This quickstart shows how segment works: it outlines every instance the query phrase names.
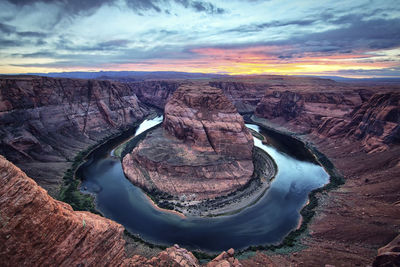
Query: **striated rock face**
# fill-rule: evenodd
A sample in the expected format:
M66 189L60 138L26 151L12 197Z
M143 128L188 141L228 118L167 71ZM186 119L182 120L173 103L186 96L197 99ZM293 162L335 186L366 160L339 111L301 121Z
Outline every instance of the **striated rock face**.
M381 151L387 149L387 145L392 144L400 144L400 93L387 93L383 94L374 94L367 102L363 103L360 108L356 109L349 124L347 124L344 128L349 131L348 135L354 135L357 139L361 140L367 152Z
M63 172L69 167L68 161L72 160L77 152L97 142L103 138L117 132L122 128L128 127L148 113L148 109L143 106L137 98L131 88L123 84L104 81L72 79L58 79L30 76L13 76L0 79L0 154L5 155L8 159L17 164L53 195L55 195Z
M213 81L208 84L214 87L220 88L231 102L234 104L237 109L239 113L249 113L254 112L257 105L265 94L269 85L263 84L259 84L249 83L238 81L237 82L231 81Z
M119 224L103 217L88 212L78 211L73 211L70 205L56 200L49 196L45 190L40 187L30 178L17 167L0 155L0 261L2 266L171 266L200 267L199 262L193 254L185 249L175 245L161 252L156 256L150 259L137 255L127 259L125 252L123 234L124 228ZM238 260L234 259L232 250L229 256L227 261L239 264ZM216 258L212 263L220 259Z
M108 219L86 212L76 212L67 204L53 199L31 179L26 176L21 170L0 156L0 261L3 266L78 266L119 265L123 261L125 254L124 248L125 242L122 237L123 230L122 226Z
M166 105L163 127L153 131L129 154L123 158L123 169L128 178L134 183L149 190L155 189L176 196L192 199L205 199L227 194L234 191L248 182L253 172L252 152L253 144L252 136L245 126L242 117L237 113L235 108L222 93L219 89L208 87L190 86L186 85L179 88Z
M164 107L168 99L175 91L179 87L182 82L175 81L171 80L172 81L156 81L134 82L128 83L128 85L142 102L156 107L160 109L164 109Z
M275 123L282 124L289 123L294 129L334 139L339 138L355 139L361 141L362 148L367 152L372 152L385 150L391 144L400 144L400 94L395 92L371 94L365 91L355 91L345 92L318 93L283 91L285 92L275 92L266 95L258 105L256 111L256 115L270 120Z
M390 243L383 247L378 250L378 254L375 259L373 263L373 267L385 267L396 266L400 266L400 235L390 242Z
M363 91L359 92L355 91L333 92L298 92L295 90L287 91L274 91L266 94L257 106L255 114L258 116L281 123L289 122L300 129L308 130L320 126L321 122L324 118L337 118L342 119L348 115L356 106L360 105L365 94L368 94Z
M400 144L400 93L393 93L381 93L375 94L361 105L354 109L350 118L332 118L328 117L324 118L320 126L317 130L318 134L333 138L352 138L360 141L364 151L371 153L386 150L390 144Z
M165 107L165 112L163 126L167 132L179 139L201 151L214 151L220 155L233 156L237 158L250 159L252 155L253 141L252 136L245 126L243 120L232 103L226 98L222 91L213 87L205 86L182 86L174 94Z

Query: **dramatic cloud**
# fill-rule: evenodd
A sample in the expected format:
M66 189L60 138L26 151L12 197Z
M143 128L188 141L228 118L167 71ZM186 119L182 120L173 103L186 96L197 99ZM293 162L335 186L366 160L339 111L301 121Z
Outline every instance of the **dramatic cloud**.
M169 70L241 74L250 73L307 74L319 75L330 74L350 76L400 76L400 8L395 0L380 1L368 0L326 2L281 0L260 1L256 0L207 1L187 0L78 0L10 0L0 2L0 73L81 70Z

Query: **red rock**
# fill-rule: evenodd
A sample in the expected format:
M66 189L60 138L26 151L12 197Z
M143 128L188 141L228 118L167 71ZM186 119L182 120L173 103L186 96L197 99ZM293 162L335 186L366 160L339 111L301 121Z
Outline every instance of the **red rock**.
M114 134L142 119L149 111L139 101L131 88L124 84L106 81L41 77L29 76L13 76L0 78L0 134L2 138L0 142L0 154L4 155L11 161L15 163L25 171L54 196L58 194L59 185L62 181L63 174L70 166L70 162L78 152L98 142L109 135Z
M242 266L238 259L234 258L234 251L231 247L227 252L224 251L206 265L206 267L238 267Z
M231 156L238 158L251 159L252 155L253 141L252 135L245 126L242 118L238 113L234 106L219 89L207 86L182 85L174 94L165 107L165 112L163 126L167 132L199 150L206 151L215 151L217 154Z
M86 266L93 265L111 265L115 266L121 264L125 256L124 246L125 242L122 237L123 231L122 226L108 219L86 212L73 211L69 205L53 199L31 179L26 176L21 170L0 156L0 215L1 219L0 238L0 261L3 266L76 266L80 264Z
M233 257L234 256L234 252L235 252L233 248L230 248L227 252L230 257Z
M176 196L192 199L205 199L227 194L246 184L249 180L253 172L252 154L253 142L251 134L245 126L242 117L237 113L235 108L222 93L219 89L210 87L185 85L178 89L166 105L163 127L149 133L130 154L126 155L123 160L123 168L126 175L133 183L150 190L155 189Z
M400 235L397 236L397 237L388 244L378 250L378 254L375 259L373 263L373 267L385 267L396 266L400 266Z

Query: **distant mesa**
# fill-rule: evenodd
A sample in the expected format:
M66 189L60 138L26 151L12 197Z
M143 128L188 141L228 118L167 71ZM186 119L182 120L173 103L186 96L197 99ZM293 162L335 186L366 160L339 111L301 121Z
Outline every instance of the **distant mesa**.
M245 126L243 119L238 113L235 107L225 96L220 89L200 84L185 84L178 88L166 104L163 125L149 133L132 151L123 158L123 170L130 181L146 190L162 192L188 200L201 200L213 198L231 193L246 184L251 178L254 169L252 160L253 142L252 135Z

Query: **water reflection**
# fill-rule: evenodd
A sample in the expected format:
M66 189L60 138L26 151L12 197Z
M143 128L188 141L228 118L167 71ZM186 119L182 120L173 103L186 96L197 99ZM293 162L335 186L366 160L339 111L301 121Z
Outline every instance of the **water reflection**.
M160 211L153 207L144 194L139 188L131 184L124 176L120 162L117 158L110 157L108 153L99 155L93 154L92 158L82 167L83 187L96 195L96 206L105 216L118 222L125 226L130 232L138 234L144 239L151 242L168 245L176 243L189 249L199 249L215 252L228 249L232 247L236 249L244 248L250 245L269 244L278 242L293 229L297 226L300 216L299 212L307 200L308 193L312 190L322 186L328 182L328 175L321 166L294 157L288 153L284 153L277 148L263 144L260 139L254 138L255 145L268 152L278 165L278 173L266 194L254 205L234 215L212 218L182 218L172 213ZM158 124L162 121L162 116L151 120L144 121L139 127L135 135ZM246 124L246 126L260 133L258 125Z

